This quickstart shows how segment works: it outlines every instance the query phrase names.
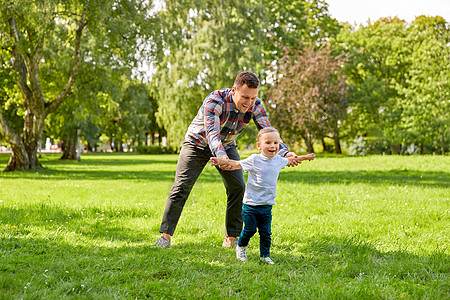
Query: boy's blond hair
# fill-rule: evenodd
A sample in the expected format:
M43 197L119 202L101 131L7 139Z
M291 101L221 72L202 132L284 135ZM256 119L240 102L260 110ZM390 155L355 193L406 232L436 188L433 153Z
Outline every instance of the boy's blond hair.
M265 127L261 129L258 133L257 138L257 142L259 142L261 137L264 133L275 132L280 136L279 132L278 131L278 130L273 127Z

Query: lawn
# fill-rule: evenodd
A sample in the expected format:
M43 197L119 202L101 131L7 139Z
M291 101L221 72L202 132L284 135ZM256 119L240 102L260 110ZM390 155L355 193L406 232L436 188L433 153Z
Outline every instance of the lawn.
M173 182L177 155L88 154L82 156L82 162L60 161L56 155L44 155L41 161L46 168L37 172L0 173L0 299L116 299L253 298L326 299L450 299L450 156L369 156L365 157L319 156L315 160L281 172L273 215L272 258L276 264L270 267L259 262L259 243L257 235L250 242L247 263L237 261L233 250L222 248L226 195L221 179L214 167L207 166L193 190L184 210L173 239L172 249L164 250L151 247L156 239L167 195ZM10 156L0 153L0 167L4 168Z

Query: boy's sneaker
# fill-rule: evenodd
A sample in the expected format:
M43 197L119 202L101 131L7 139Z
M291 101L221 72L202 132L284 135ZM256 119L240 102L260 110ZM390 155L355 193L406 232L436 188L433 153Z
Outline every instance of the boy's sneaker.
M248 247L242 247L236 246L236 250L235 248L236 254L236 258L241 261L245 261L247 260L246 249L248 249Z
M236 238L231 242L228 241L227 237L225 237L223 242L222 247L229 248L236 248L238 243L238 238Z
M162 236L161 237L157 239L155 244L153 245L156 247L158 247L164 249L170 249L171 247L171 242Z
M260 257L260 260L268 264L272 265L275 263L269 258L271 257Z

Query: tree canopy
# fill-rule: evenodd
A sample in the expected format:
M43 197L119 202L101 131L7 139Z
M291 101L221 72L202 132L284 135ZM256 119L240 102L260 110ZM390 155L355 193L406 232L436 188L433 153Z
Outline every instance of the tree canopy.
M449 138L448 129L449 117L448 59L450 26L443 18L419 16L410 24L397 18L383 18L372 24L355 29L349 26L344 27L335 39L338 50L347 53L348 59L344 73L348 78L349 92L349 110L345 125L349 137L355 138L362 134L374 142L373 146L380 151L391 153L403 153L405 146L415 144L423 149L427 144L433 150L442 153L448 150Z
M121 72L128 68L130 74L137 61L138 50L148 53L143 43L155 36L156 24L152 19L148 1L130 0L109 1L103 0L84 1L80 0L62 1L55 0L25 1L1 0L0 24L2 57L2 69L0 77L6 82L1 94L0 133L11 146L13 152L7 170L34 169L40 166L36 154L38 143L41 138L47 116L52 113L69 97L78 79L80 68L86 62L93 62ZM23 129L19 128L20 122L11 122L11 109L22 111L24 120Z
M265 81L265 69L272 61L283 57L283 46L297 47L304 40L314 40L329 36L337 31L338 23L328 15L327 7L324 1L316 1L308 2L303 0L285 1L226 0L218 2L206 0L201 1L183 0L181 1L166 1L164 9L160 12L159 17L162 22L162 51L157 63L157 71L154 77L159 103L158 120L167 130L169 141L176 145L180 143L188 126L207 94L215 89L231 87L237 74L245 70L251 71L259 75L263 85Z
M306 46L301 50L294 50L286 49L286 55L271 69L274 76L274 82L268 90L267 97L268 108L271 113L273 125L279 128L285 139L289 138L293 142L301 136L305 142L308 152L314 152L313 145L313 140L321 140L329 135L335 142L335 153L341 153L341 149L339 137L340 126L346 113L347 105L347 88L345 82L345 78L342 74L342 67L345 62L342 56L333 56L330 47L324 46L317 48L313 46Z
M450 25L444 18L420 16L410 23L395 17L388 17L356 27L339 23L329 15L325 0L224 0L220 1L204 0L158 1L157 8L148 0L32 0L0 0L0 126L1 142L11 147L12 154L6 170L31 170L41 167L35 152L43 134L62 141L65 146L64 157L74 157L74 145L80 138L93 150L101 139L107 139L116 151L121 151L121 145L126 144L133 148L143 144L155 134L167 134L168 142L175 147L179 145L188 126L207 94L216 89L231 87L237 73L247 70L258 74L261 81L260 96L264 101L274 125L279 127L285 140L303 141L308 151L312 151L315 144L321 143L326 151L325 138L333 139L335 153L355 142L365 146L362 153L447 153L450 142L449 126L450 106ZM139 73L143 65L151 65L149 81L144 82ZM249 143L253 140L256 129L251 127L241 141Z

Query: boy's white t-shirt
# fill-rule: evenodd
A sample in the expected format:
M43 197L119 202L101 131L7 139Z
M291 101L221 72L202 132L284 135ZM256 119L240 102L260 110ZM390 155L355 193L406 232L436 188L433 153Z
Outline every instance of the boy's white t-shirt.
M276 190L279 173L289 162L287 158L283 158L279 154L272 158L268 158L261 154L253 154L249 157L239 162L243 170L248 172L248 177L246 190L244 196L243 203L247 205L274 205L275 203Z

